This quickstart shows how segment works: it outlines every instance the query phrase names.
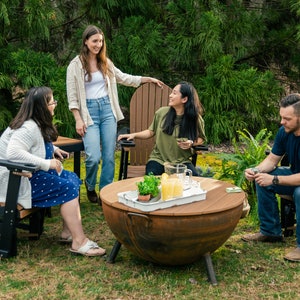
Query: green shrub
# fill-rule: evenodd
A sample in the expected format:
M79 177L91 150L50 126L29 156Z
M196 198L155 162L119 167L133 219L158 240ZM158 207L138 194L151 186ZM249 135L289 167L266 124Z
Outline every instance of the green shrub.
M268 130L275 130L277 126L277 122L272 122L278 117L278 99L282 93L282 89L271 72L263 72L245 65L237 67L233 56L227 55L223 55L216 61L212 63L207 67L205 76L201 76L198 81L194 79L194 84L199 91L200 98L205 110L204 120L206 125L206 134L210 143L217 145L219 143L237 138L237 130L247 129L248 131L257 134L261 128L268 128Z
M232 143L234 148L234 154L219 154L222 159L222 167L219 179L223 179L230 181L237 186L241 187L249 196L254 195L254 183L247 180L244 175L244 170L250 167L254 167L260 163L266 156L268 151L271 149L269 145L270 138L272 134L265 129L260 130L258 134L254 137L245 129L242 131L237 131L239 140L233 139Z

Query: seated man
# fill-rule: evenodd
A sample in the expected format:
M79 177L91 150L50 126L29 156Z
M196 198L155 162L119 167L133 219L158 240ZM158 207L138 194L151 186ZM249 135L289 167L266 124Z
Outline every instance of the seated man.
M300 261L300 150L300 94L295 93L287 96L281 100L280 105L281 128L278 130L271 153L255 168L250 168L245 170L245 177L250 181L255 180L258 203L258 212L260 223L260 232L253 234L248 234L241 238L245 241L264 242L283 242L278 204L276 194L293 195L295 201L297 226L296 231L296 248L286 254L284 258L291 261ZM278 167L279 162L286 153L289 161L290 168Z
M187 168L192 170L194 177L199 175L189 158L192 156L192 145L200 145L205 141L204 122L202 118L203 109L196 91L192 85L186 82L180 82L173 90L169 97L169 107L163 107L157 110L151 125L146 130L139 132L119 135L118 140L122 139L133 140L134 138L143 139L147 139L155 136L156 139L154 148L151 153L146 168L146 174L152 173L155 175L161 175L164 171L164 162L181 163L187 165Z

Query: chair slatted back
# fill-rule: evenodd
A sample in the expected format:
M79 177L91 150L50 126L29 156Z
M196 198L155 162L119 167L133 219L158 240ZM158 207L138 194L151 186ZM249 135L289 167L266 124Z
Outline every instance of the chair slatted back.
M136 132L144 130L148 128L152 121L156 110L163 106L168 106L169 98L172 89L165 85L162 89L157 85L153 83L145 83L138 88L134 93L131 99L130 106L130 132ZM136 139L135 142L136 146L130 149L130 163L129 170L131 166L142 166L146 164L149 156L153 148L154 144L154 138L149 139L145 140Z

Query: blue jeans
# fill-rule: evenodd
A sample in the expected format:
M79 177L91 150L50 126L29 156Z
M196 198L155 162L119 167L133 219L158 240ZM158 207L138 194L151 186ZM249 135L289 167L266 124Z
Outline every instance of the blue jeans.
M300 247L300 186L291 186L271 185L264 187L262 187L256 184L256 191L258 202L258 214L260 222L260 232L265 235L272 236L281 236L282 233L280 220L279 213L278 201L275 194L289 195L293 195L296 209L296 237L297 247ZM292 174L290 168L284 167L278 167L273 171L268 174L275 175L281 175L283 176Z
M102 159L102 169L99 182L99 190L113 181L114 177L115 163L115 159L114 155L115 151L117 128L117 123L112 111L109 96L97 99L87 99L87 107L94 124L88 127L83 139L86 157L85 166L86 164L86 183L89 190L94 190L96 183L100 160Z

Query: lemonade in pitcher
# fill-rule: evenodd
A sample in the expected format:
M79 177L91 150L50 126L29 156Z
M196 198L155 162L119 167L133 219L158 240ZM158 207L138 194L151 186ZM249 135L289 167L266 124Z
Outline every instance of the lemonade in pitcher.
M174 180L173 195L173 197L182 197L183 195L183 184L181 180L177 178L172 180Z
M161 197L163 201L171 199L177 197L181 197L183 194L183 185L181 180L177 178L173 178L168 176L162 176L161 185Z

